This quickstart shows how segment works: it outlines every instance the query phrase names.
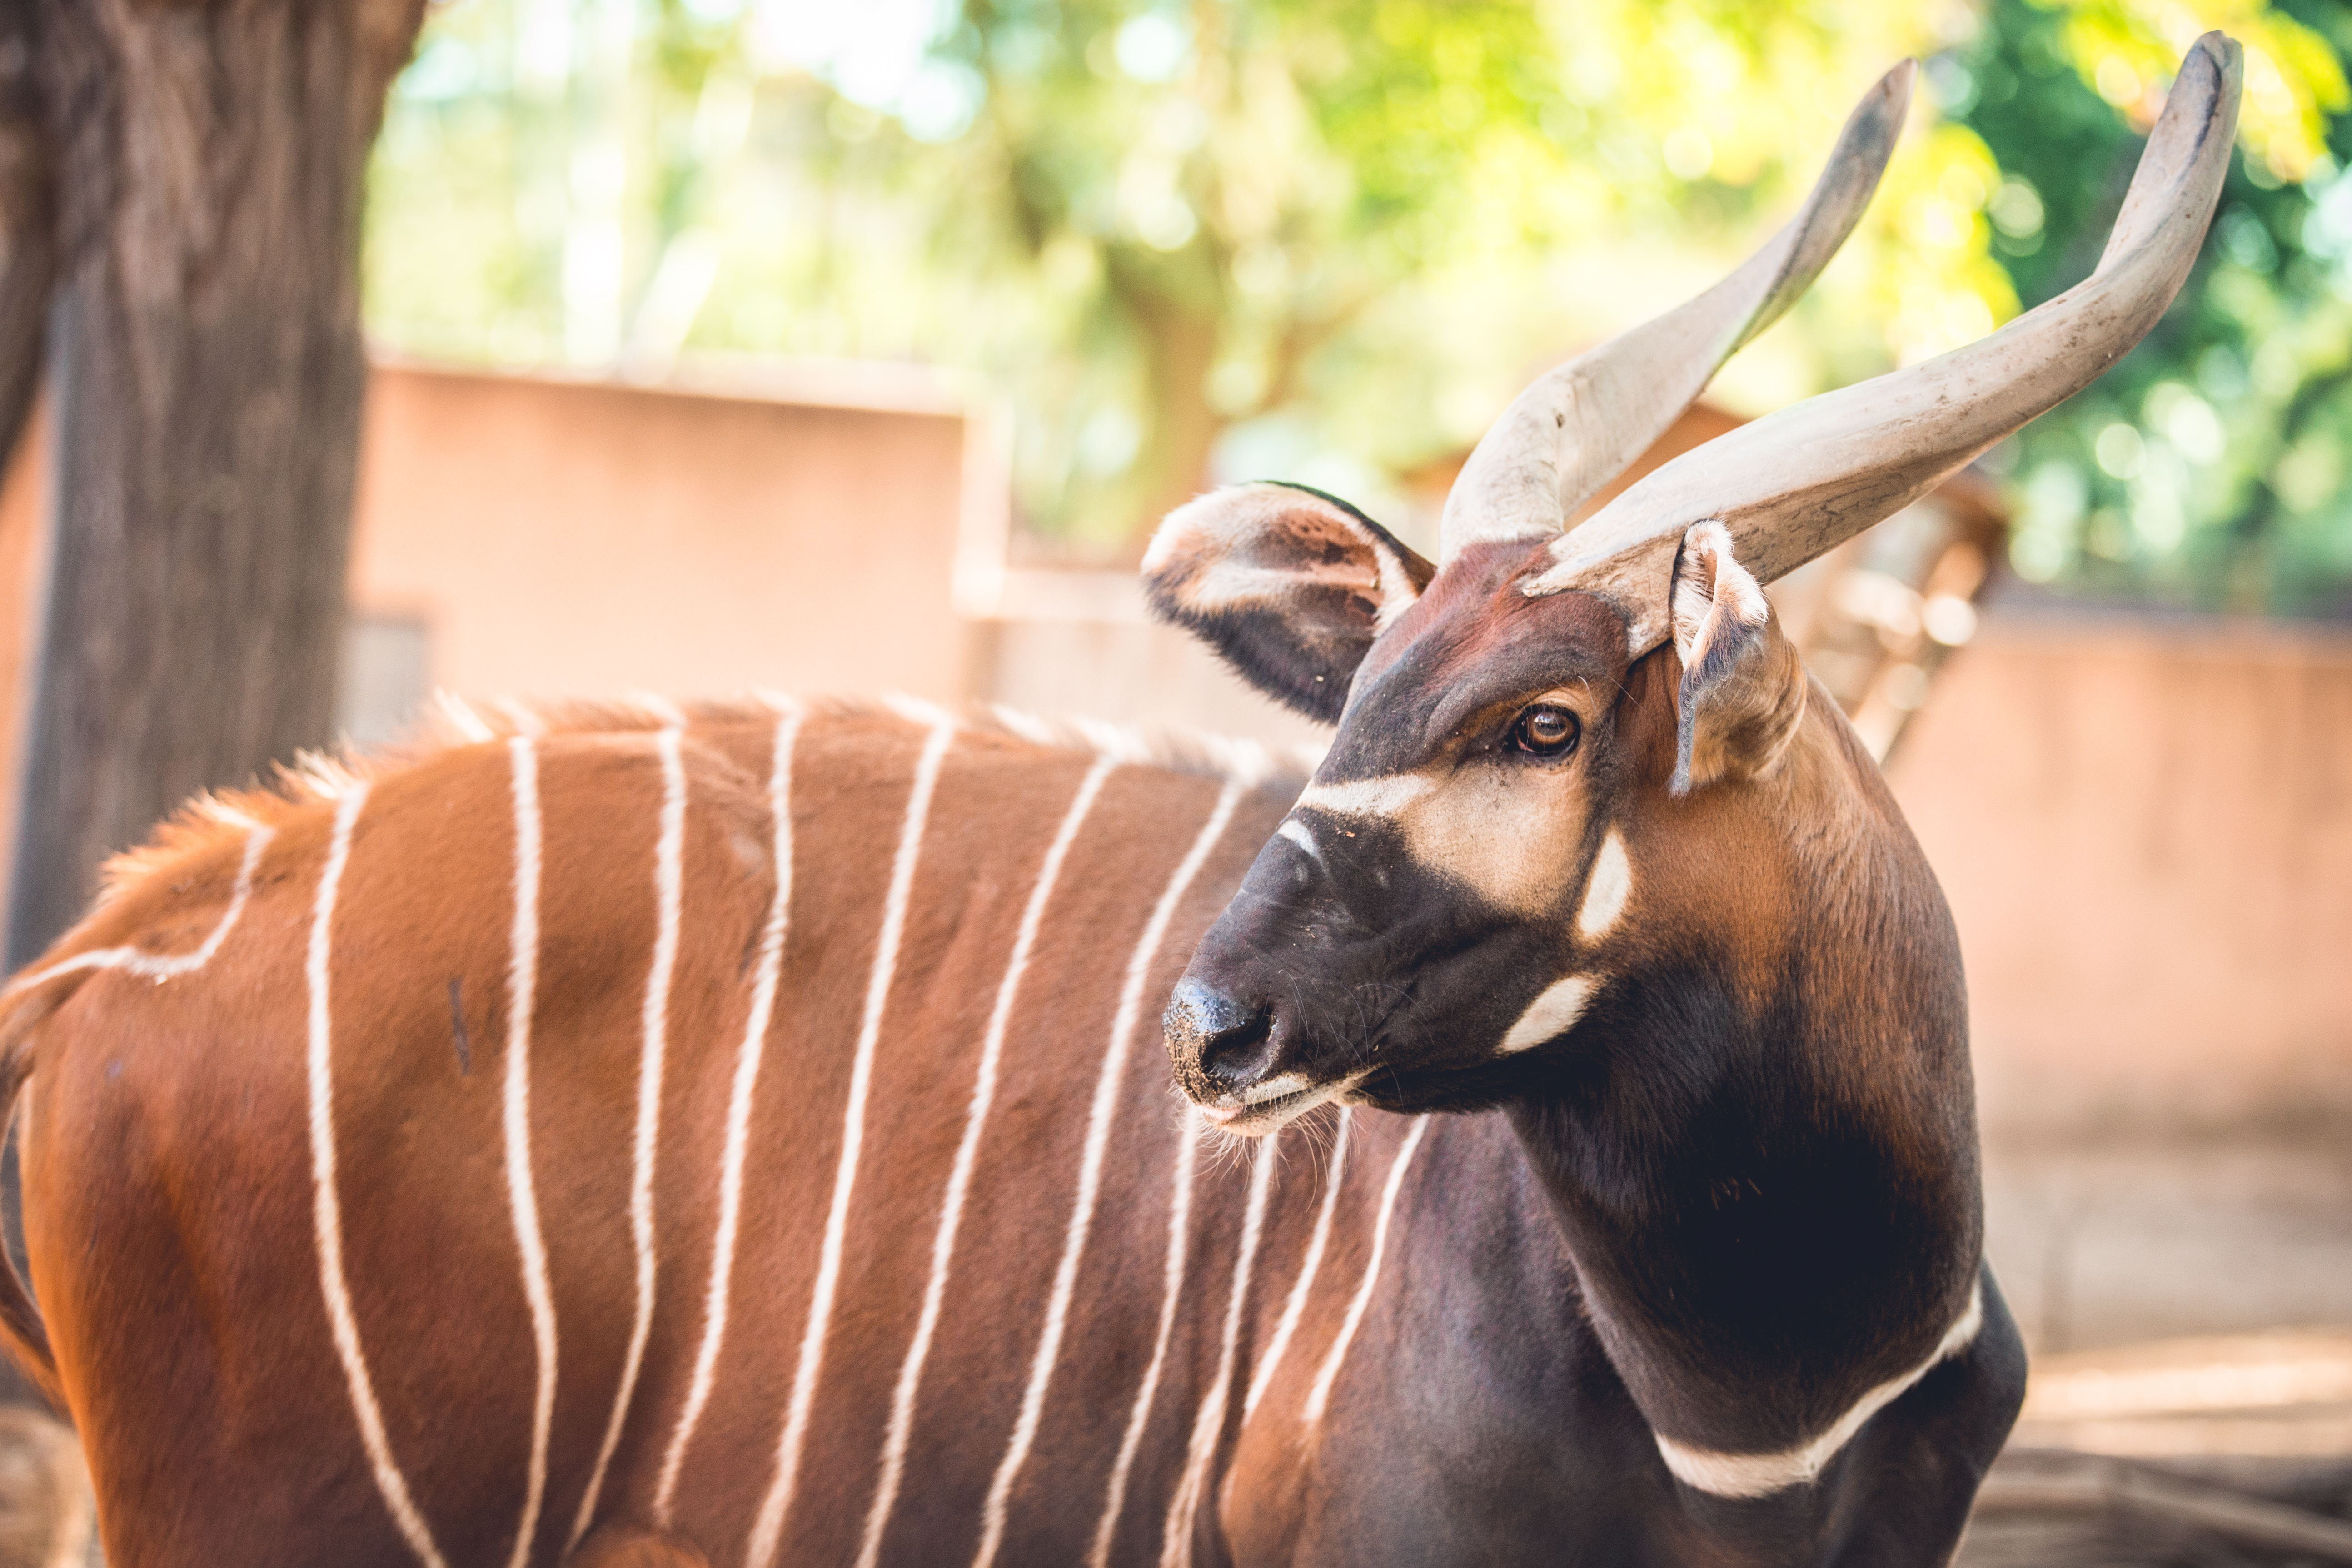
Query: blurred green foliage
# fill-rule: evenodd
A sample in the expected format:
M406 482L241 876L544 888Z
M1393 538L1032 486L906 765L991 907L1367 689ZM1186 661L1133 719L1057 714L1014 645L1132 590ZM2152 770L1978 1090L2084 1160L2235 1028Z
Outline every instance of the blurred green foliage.
M1016 412L1016 490L1029 535L1064 556L1117 558L1163 508L1214 478L1298 477L1410 515L1412 471L1465 446L1544 363L1703 288L1791 206L1860 90L1906 53L1930 62L1913 129L1864 226L1800 310L1734 363L1717 395L1750 412L1968 342L2089 270L2173 61L2202 26L2222 25L2249 45L2247 110L2223 220L2183 304L2107 379L1996 456L2021 500L2015 561L2027 576L2094 591L2248 608L2324 608L2352 577L2352 511L2343 500L2352 420L2352 181L2345 181L2344 9L2306 0L905 0L826 8L809 0L457 0L436 10L391 108L371 187L366 285L371 328L393 347L441 359L662 375L684 354L856 355L950 366Z
M2214 609L2303 613L2352 610L2352 181L2340 173L2352 153L2352 124L2340 58L2352 46L2352 12L2338 5L2290 0L2269 9L2214 6L2198 21L2225 26L2249 46L2241 142L2208 247L2180 300L2143 345L2073 403L2026 430L2006 454L2016 509L2011 562L2023 575L2092 595ZM2063 290L2089 270L2118 205L2176 49L2157 7L2105 4L2057 6L1997 0L1975 40L1935 62L1929 75L1946 113L1982 135L2005 174L1992 204L1994 249L2028 306Z

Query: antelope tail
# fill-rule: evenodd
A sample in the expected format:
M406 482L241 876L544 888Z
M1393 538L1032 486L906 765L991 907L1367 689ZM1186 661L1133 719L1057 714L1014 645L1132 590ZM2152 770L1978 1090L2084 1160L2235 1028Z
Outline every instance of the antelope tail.
M0 1128L14 1127L19 1097L34 1073L35 1032L68 999L93 971L78 969L33 977L33 983L0 994ZM5 1254L5 1266L0 1266L0 1342L31 1380L61 1409L62 1396L57 1364L46 1329L29 1288L0 1237L0 1254Z

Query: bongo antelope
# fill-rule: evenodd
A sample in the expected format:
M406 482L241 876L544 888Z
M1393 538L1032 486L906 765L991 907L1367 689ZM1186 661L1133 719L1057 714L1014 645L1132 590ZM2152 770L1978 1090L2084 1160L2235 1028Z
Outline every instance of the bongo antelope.
M1725 284L1536 384L1482 444L1452 498L1434 568L1344 504L1280 486L1218 492L1172 515L1146 562L1152 595L1267 689L1339 725L1310 782L1244 748L1145 749L1123 736L892 705L453 713L446 743L196 808L120 866L97 910L0 999L5 1090L21 1113L32 1298L9 1277L0 1326L80 1424L111 1563L417 1564L1941 1563L2021 1397L2019 1340L1983 1264L1958 956L1941 897L1866 756L1782 640L1759 585L1885 513L2093 376L2159 314L2194 258L2231 143L2237 53L2213 35L2188 58L2097 275L1980 345L1763 420L1655 473L1571 534L1558 526L1816 273L1868 198L1903 113L1907 68L1872 92L1799 219ZM1161 1004L1178 1098L1141 1043Z

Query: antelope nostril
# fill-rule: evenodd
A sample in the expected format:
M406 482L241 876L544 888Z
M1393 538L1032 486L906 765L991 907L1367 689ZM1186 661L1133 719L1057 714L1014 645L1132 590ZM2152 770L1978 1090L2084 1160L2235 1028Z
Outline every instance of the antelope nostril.
M1244 1087L1262 1076L1272 1054L1267 1048L1273 1030L1274 1017L1272 1007L1261 1006L1202 1041L1200 1062L1204 1074L1234 1087Z
M1245 1003L1191 979L1179 984L1167 1013L1164 1026L1170 1041L1183 1055L1189 1055L1198 1070L1227 1088L1241 1088L1263 1076L1271 1059L1270 1043L1275 1021L1273 1007L1264 1003Z

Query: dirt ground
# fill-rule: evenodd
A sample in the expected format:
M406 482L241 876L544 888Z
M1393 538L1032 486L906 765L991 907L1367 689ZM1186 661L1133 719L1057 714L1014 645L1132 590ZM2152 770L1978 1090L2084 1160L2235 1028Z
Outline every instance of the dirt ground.
M2082 1351L2182 1336L2242 1333L2284 1327L2352 1324L2352 1128L2284 1137L2095 1142L2057 1146L1988 1142L1985 1174L1989 1252L2011 1305L2036 1353Z
M1989 1253L2034 1354L2034 1377L2018 1432L1987 1484L1960 1562L1964 1568L2026 1568L2030 1564L2188 1568L2352 1563L2352 1131L2281 1137L1988 1145L1986 1177Z

